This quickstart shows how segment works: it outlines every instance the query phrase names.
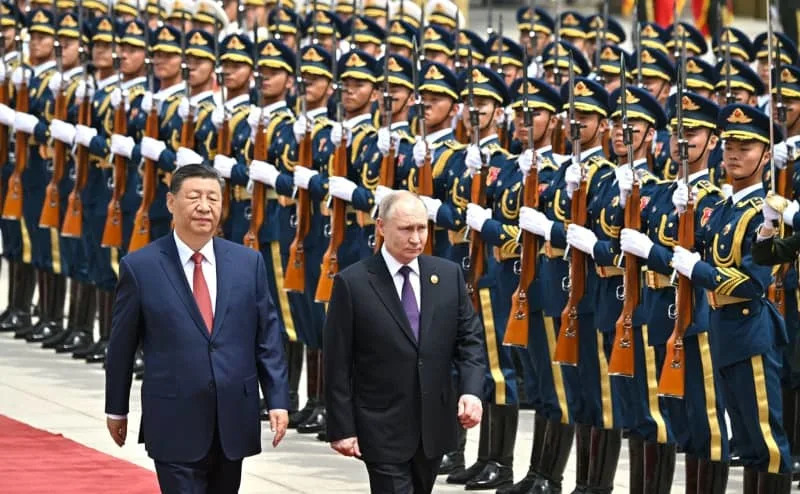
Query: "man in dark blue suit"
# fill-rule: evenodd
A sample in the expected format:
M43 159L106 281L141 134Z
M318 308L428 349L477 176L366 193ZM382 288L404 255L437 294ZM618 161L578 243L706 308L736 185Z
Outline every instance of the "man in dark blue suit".
M220 177L213 168L189 164L173 174L167 201L174 220L174 232L121 259L106 368L106 410L110 435L120 447L125 443L133 360L138 344L143 344L146 365L142 389L142 416L139 439L154 460L159 483L163 493L236 493L240 483L242 458L260 453L259 382L268 406L274 446L280 442L287 428L289 399L286 365L284 361L281 324L267 287L265 265L260 253L214 236L220 219L222 196Z

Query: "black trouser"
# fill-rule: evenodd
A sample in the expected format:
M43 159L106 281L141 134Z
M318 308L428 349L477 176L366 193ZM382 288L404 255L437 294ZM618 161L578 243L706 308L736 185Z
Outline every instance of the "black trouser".
M421 442L415 454L409 461L401 463L376 463L366 462L370 484L371 494L424 494L432 491L437 473L442 457L426 458Z

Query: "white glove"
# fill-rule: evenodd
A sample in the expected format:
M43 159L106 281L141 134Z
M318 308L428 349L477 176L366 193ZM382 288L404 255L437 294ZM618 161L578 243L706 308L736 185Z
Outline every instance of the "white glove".
M53 138L70 146L73 144L76 133L75 126L73 125L58 119L53 119L50 124L50 133Z
M179 168L183 166L194 164L203 164L204 160L202 156L201 156L193 150L185 147L179 147L176 153L176 167Z
M190 103L188 98L182 96L178 107L177 112L181 120L185 120L189 117L190 113Z
M785 168L789 158L789 149L788 145L786 141L781 141L783 142L778 143L773 146L773 160L777 169L781 170Z
M262 116L262 109L256 105L250 105L250 109L248 114L247 121L253 131L250 135L255 135L255 130L259 124L259 120Z
M379 151L382 155L386 155L389 151L391 144L392 135L390 130L386 127L382 127L378 129L377 140L377 146Z
M428 219L435 222L438 211L442 204L442 201L428 196L419 196L425 205L427 211Z
M142 113L149 114L153 107L153 93L149 91L145 91L143 95L140 106Z
M543 237L549 241L553 222L547 218L545 214L535 209L527 207L521 207L519 215L519 226L524 230Z
M791 227L793 223L794 216L800 209L800 205L797 200L792 200L794 201L790 201L783 213L783 219L785 224Z
M112 154L122 156L126 158L131 158L132 153L135 143L132 137L125 136L118 134L112 134L110 144L110 149Z
M295 186L299 188L308 189L310 181L315 175L319 175L317 171L304 167L296 165L294 169L294 173L293 177Z
M353 194L357 187L356 184L345 177L331 176L329 179L329 191L330 195L351 203Z
M0 65L0 83L2 83L6 81L6 73L5 64L3 63L1 64Z
M733 193L733 189L731 184L724 183L721 187L721 192L724 198L726 199L732 195Z
M487 220L491 219L492 213L490 209L482 207L474 203L470 203L467 205L466 216L466 221L468 226L473 230L481 232L483 226Z
M307 131L307 121L304 115L300 114L297 118L293 124L292 128L295 138L298 143L303 139Z
M574 191L578 189L580 185L581 177L581 168L580 164L573 163L566 169L565 176L566 190L569 198L572 198Z
M570 224L568 227L566 237L567 243L576 248L588 254L593 255L593 251L594 247L597 242L597 237L592 231L584 227L574 224Z
M341 123L336 122L331 126L330 137L331 141L337 146L341 143L343 132L343 127Z
M97 130L94 128L79 124L75 126L75 143L80 145L84 147L89 147L92 139L94 137L97 135Z
M621 249L625 252L633 254L640 258L647 259L654 244L652 240L646 235L634 229L625 228L621 230L620 241Z
M87 96L90 100L94 95L94 86L90 78L88 84L82 79L80 79L76 88L75 94L76 100L83 101Z
M279 175L279 172L275 166L271 164L258 160L253 160L249 167L249 173L250 179L267 185L273 188Z
M780 213L774 209L765 201L762 206L762 212L764 219L765 223L771 224L778 221L781 217L781 213Z
M15 119L15 110L4 104L0 104L0 124L4 125L8 127L13 127Z
M519 156L517 160L517 164L519 168L523 174L523 176L527 176L529 172L532 167L533 155L533 149L525 149Z
M146 158L150 159L157 162L161 154L166 148L166 144L162 141L145 136L141 141L141 154Z
M425 156L427 151L427 143L421 137L417 136L413 148L413 156L415 163L417 167L422 167L424 163Z
M212 123L217 130L223 125L225 117L225 109L223 105L218 105L213 109L211 116Z
M110 95L110 103L113 109L117 109L123 100L123 96L127 102L127 94L123 94L123 91L120 90L120 88L114 88Z
M692 272L695 265L701 260L700 253L691 252L677 245L674 249L674 254L672 260L672 265L675 270L681 274L691 279Z
M18 111L15 114L14 126L15 130L23 132L27 134L32 134L36 126L39 122L39 120L37 117L30 114Z
M385 198L395 192L394 190L388 187L382 185L378 185L373 193L374 200L374 204L378 206L382 203Z
M465 163L471 176L480 171L483 162L481 154L481 150L478 146L474 145L470 145L467 149L465 160Z
M23 66L18 66L12 74L12 83L14 86L18 86L27 81L28 75L25 70Z
M220 174L224 178L229 179L231 176L231 172L233 168L237 163L235 159L225 155L219 154L215 156L214 163L214 167Z
M60 91L61 85L63 79L63 75L58 72L54 72L50 79L48 83L48 88L50 89L51 93L55 94Z
M620 166L615 169L615 173L620 193L620 206L625 207L629 195L632 189L633 183L633 172L629 166Z
M685 210L688 203L688 189L685 183L681 181L682 182L678 182L675 190L672 196L672 202L676 209L681 212Z

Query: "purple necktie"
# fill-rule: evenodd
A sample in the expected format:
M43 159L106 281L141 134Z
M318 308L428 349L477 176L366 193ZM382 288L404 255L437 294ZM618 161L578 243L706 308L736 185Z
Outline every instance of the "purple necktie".
M399 272L403 276L404 280L402 289L401 302L411 327L415 340L419 340L419 311L416 298L410 282L409 276L412 270L409 266L405 265L400 268Z

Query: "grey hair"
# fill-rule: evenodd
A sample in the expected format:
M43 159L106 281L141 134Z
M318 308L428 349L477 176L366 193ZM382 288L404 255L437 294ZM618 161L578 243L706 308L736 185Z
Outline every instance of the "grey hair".
M172 175L169 190L172 194L177 194L185 180L189 178L199 178L214 179L219 183L221 188L224 189L224 180L217 170L213 166L202 164L191 164L177 168Z
M384 221L388 221L396 206L400 202L404 200L414 200L423 206L426 210L424 202L420 199L418 195L406 190L398 190L389 194L380 202L378 210L378 217Z

